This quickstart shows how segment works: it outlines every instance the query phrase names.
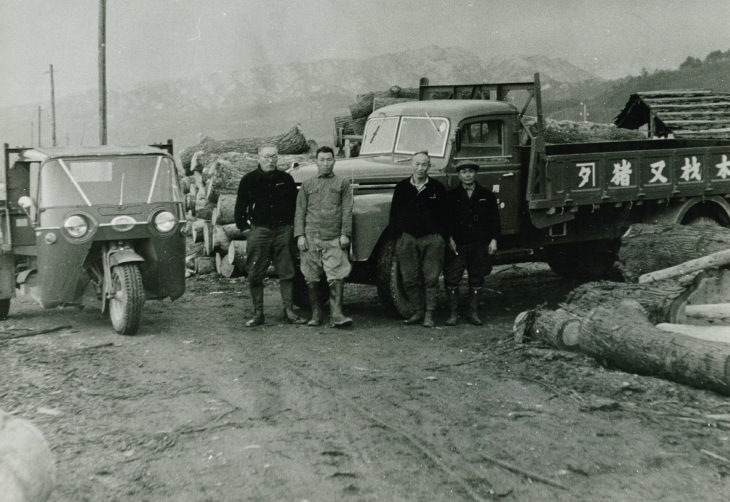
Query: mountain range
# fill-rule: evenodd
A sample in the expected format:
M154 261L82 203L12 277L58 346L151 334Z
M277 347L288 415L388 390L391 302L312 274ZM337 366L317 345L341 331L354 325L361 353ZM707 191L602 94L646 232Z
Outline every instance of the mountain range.
M178 149L197 143L204 136L221 139L274 135L288 130L296 123L300 124L306 136L321 143L331 143L335 116L349 114L348 106L359 93L375 90L385 90L394 85L416 87L420 78L426 75L432 83L462 83L530 80L535 72L540 72L544 91L544 105L548 116L578 120L584 102L590 107L592 120L610 121L619 111L631 93L637 91L642 82L630 79L607 81L562 59L543 56L508 57L477 54L461 48L429 46L421 49L374 56L364 59L331 59L312 62L259 66L246 70L225 72L152 82L125 92L115 92L113 82L108 82L108 143L113 144L149 143L173 137ZM58 145L98 144L98 92L94 90L58 99L56 105ZM15 144L30 144L30 123L37 115L38 103L0 109L0 141ZM43 145L50 144L49 123L43 123ZM696 83L688 77L683 81L696 87Z

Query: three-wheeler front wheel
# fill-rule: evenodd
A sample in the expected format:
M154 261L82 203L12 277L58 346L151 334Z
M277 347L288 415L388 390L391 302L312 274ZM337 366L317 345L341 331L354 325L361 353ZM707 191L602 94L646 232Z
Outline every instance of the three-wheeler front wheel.
M111 271L111 285L114 296L109 299L108 308L111 322L114 329L117 333L125 335L134 335L139 327L142 310L145 300L145 296L141 273L136 263L126 263L114 267Z

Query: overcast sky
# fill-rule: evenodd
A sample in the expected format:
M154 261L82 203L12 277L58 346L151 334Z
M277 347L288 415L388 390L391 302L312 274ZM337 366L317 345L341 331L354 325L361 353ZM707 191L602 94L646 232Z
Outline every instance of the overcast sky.
M358 58L432 45L465 47L488 58L492 56L540 54L564 59L609 79L639 73L641 69L676 68L688 55L703 58L712 50L730 50L730 0L307 0L107 0L107 75L109 91L126 89L142 82L202 73L245 69L256 65L334 58ZM54 64L57 97L97 87L98 0L0 0L0 106L49 101L48 65Z

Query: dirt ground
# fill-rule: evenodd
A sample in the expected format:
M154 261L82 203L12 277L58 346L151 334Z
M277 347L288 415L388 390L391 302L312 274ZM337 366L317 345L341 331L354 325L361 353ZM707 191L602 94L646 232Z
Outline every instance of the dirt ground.
M250 305L245 282L208 276L188 279L186 295L174 302L147 302L139 335L131 337L116 335L94 307L42 311L25 299L13 301L10 319L0 323L0 338L40 329L63 328L47 334L0 341L0 408L31 420L44 431L56 458L59 479L51 501L450 501L473 500L567 501L730 500L730 433L730 422L706 417L730 412L730 398L674 383L605 368L588 356L551 350L535 343L517 346L511 341L511 327L516 313L543 303L557 304L573 286L538 263L496 267L482 305L483 327L443 328L445 313L439 311L437 328L407 327L381 307L374 287L347 285L345 311L355 319L353 330L281 325L276 282L266 284L266 326L247 330L242 325Z

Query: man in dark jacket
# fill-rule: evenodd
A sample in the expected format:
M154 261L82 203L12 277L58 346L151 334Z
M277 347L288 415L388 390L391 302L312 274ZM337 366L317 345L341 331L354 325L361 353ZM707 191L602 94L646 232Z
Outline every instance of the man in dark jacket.
M423 327L434 327L433 313L438 293L438 279L443 266L445 239L447 235L445 206L446 190L442 184L427 176L430 165L430 158L427 152L418 152L412 157L413 175L396 184L390 210L390 227L400 235L397 242L395 251L400 270L406 297L416 308L416 312L404 322L408 324L413 324L423 321Z
M279 279L280 290L283 306L283 315L286 322L299 324L305 322L293 311L293 279L295 274L293 228L297 191L296 185L291 175L277 169L278 152L276 146L264 145L259 150L258 168L243 176L239 185L234 215L236 225L241 231L251 227L247 237L246 265L254 312L252 317L244 324L248 327L258 326L264 323L263 302L264 291L263 282L267 268L272 260Z
M481 186L475 179L479 166L474 162L464 161L456 165L460 184L448 192L447 205L450 217L449 234L449 244L445 259L444 278L449 308L449 316L445 324L451 326L457 324L458 298L458 286L466 269L468 273L468 279L470 298L468 320L475 325L483 324L478 315L479 295L486 275L490 273L492 268L490 256L497 251L497 239L500 234L500 223L497 199L491 191Z

